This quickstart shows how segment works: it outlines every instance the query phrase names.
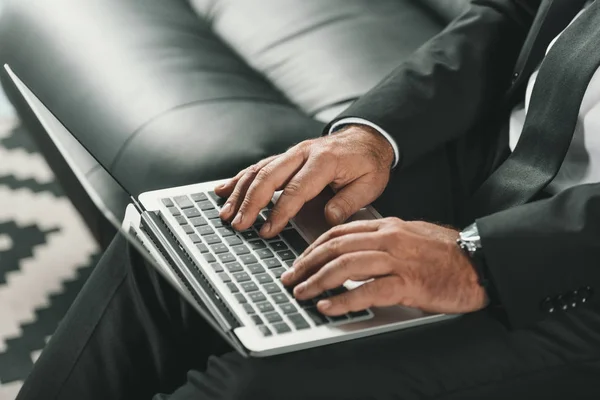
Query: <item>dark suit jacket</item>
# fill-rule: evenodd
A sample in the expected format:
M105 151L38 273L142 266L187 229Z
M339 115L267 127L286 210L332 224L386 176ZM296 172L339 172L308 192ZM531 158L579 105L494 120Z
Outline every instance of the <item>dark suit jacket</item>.
M393 136L401 152L399 171L435 148L464 135L483 121L507 120L511 108L522 99L523 87L543 56L549 41L567 26L577 11L566 12L561 7L572 5L576 0L473 0L468 10L444 31L415 53L409 61L398 68L375 88L356 102L338 118L360 117L377 124ZM562 304L570 304L580 288L600 288L600 184L578 186L549 199L511 208L477 220L486 260L503 306L513 327L528 325L548 316L548 305L560 310ZM600 303L600 295L588 299L585 306ZM484 130L481 134L496 135L497 131ZM578 9L586 2L581 0Z

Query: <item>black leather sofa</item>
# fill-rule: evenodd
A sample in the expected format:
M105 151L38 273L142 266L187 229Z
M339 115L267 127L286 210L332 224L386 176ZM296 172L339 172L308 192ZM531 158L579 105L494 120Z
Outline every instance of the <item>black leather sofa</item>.
M4 7L0 21L0 63L8 63L50 109L133 194L158 188L232 176L243 167L273 153L277 153L302 140L320 135L324 124L369 89L468 6L467 0L14 0ZM114 233L8 81L2 73L3 86L68 194L101 244L105 245ZM107 179L106 173L93 161L81 157L88 179L117 215L122 215L128 197Z

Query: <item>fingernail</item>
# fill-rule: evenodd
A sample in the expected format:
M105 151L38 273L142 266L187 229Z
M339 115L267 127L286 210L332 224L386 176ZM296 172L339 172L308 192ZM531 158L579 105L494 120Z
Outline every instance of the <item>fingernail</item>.
M296 294L300 294L306 290L307 286L306 282L304 282L300 284L294 289L294 291Z
M237 225L242 223L243 218L243 214L242 212L238 212L232 223L233 224Z
M322 300L318 302L318 306L322 309L325 310L329 309L332 305L332 302L329 300Z
M286 271L281 275L281 279L284 280L288 280L292 278L295 271L294 268L290 268L290 269Z
M215 188L218 189L222 189L227 185L224 183L219 185Z
M341 210L337 207L335 206L331 206L329 209L329 211L332 215L334 220L338 222L341 222L342 218L343 218Z
M261 230L261 235L265 235L268 234L271 229L271 224L270 222L266 222L263 226Z
M231 204L227 202L221 210L220 214L222 215L226 214L230 211L231 207Z

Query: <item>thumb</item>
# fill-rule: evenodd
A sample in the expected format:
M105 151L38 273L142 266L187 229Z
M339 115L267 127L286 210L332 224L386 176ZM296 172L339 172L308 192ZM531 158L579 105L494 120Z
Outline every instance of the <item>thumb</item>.
M340 190L325 206L325 216L328 223L332 225L337 225L342 223L362 208L370 204L380 196L383 190L374 180L367 177L362 177L357 180L349 184Z

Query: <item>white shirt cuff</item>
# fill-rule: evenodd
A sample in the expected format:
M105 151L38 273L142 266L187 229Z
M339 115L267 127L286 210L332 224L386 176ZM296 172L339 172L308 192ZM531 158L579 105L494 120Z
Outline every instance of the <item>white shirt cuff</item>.
M389 142L393 149L394 155L394 160L392 165L392 169L396 167L399 161L399 150L397 144L393 138L383 129L377 125L367 120L360 118L348 117L350 118L344 118L334 123L331 127L328 133L329 134L333 133L341 128L346 125L352 124L363 125L368 126L374 129L382 135Z

